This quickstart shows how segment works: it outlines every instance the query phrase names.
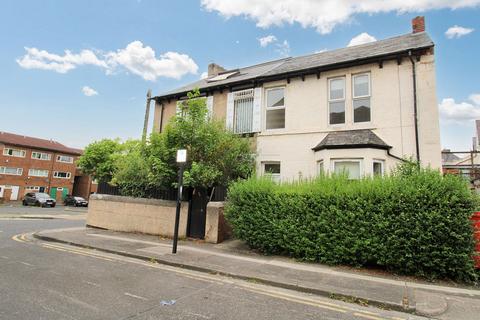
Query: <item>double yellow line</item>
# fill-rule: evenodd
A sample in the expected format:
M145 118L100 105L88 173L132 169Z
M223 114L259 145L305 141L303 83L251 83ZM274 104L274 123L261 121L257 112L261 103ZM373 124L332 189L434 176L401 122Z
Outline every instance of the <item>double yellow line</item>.
M246 282L246 281L206 274L191 270L183 269L176 267L159 264L155 262L148 262L136 259L93 251L89 249L78 248L67 245L43 243L39 245L45 248L94 258L111 262L127 262L180 274L185 277L212 283L227 283L251 292L283 300L311 306L344 314L349 313L356 317L365 319L374 320L388 319L393 320L403 320L406 318L394 317L386 317L378 313L361 310L357 308L319 300L286 292L285 290L271 288L265 285L255 284ZM20 242L32 242L26 238L28 234L20 234L12 237L13 240Z

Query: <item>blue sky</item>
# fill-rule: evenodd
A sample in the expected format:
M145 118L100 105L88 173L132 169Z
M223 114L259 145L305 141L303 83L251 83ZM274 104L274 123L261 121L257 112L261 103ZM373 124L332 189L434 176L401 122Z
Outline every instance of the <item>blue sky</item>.
M441 115L442 146L454 149L469 149L474 131L473 119L480 118L480 63L478 57L480 46L480 0L445 1L419 0L412 4L402 4L409 1L389 1L385 3L377 0L356 1L272 0L259 1L235 0L230 1L210 0L155 1L151 0L91 1L41 1L3 0L0 4L0 38L2 42L0 53L0 130L56 140L74 147L83 147L91 141L103 138L139 138L142 130L146 92L149 87L158 94L198 79L212 61L229 68L249 65L287 55L294 56L343 47L360 34L368 33L359 39L382 39L411 32L410 20L418 14L425 15L427 30L436 44L437 94ZM258 38L274 36L275 40L262 47ZM455 26L448 34L454 38L447 37L446 31Z

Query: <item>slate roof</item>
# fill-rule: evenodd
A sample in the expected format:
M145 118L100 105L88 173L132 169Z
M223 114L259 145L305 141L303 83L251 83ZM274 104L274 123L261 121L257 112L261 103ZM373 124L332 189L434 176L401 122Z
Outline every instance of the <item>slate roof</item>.
M28 148L45 150L58 152L71 155L80 155L84 152L81 149L71 148L64 145L56 141L52 140L41 139L27 136L14 134L0 131L0 143L7 145L11 145L24 147Z
M203 89L207 89L222 86L237 85L248 82L257 81L265 81L283 75L287 76L309 71L313 73L341 67L347 63L358 64L364 63L373 59L385 57L393 57L400 54L405 54L410 50L414 51L417 50L430 48L434 46L433 42L426 32L412 33L370 43L302 56L285 58L238 69L241 72L224 80L209 82L205 79L202 79L158 96L155 99L167 98L176 95L184 94L196 88ZM223 73L231 72L228 70Z
M389 149L392 147L387 144L375 134L372 130L366 129L360 129L362 130L357 130L339 131L328 133L326 137L311 150L318 151L325 149L335 149L358 148L368 148Z

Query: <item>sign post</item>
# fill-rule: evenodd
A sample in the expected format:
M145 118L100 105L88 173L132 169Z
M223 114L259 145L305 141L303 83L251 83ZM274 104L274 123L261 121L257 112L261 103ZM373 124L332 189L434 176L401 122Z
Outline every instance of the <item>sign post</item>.
M180 214L182 194L183 184L183 176L184 166L186 162L187 154L187 149L178 149L177 152L177 158L176 160L179 165L178 186L177 200L176 207L176 214L175 219L174 234L173 241L172 254L176 254L177 250L178 235L179 227Z

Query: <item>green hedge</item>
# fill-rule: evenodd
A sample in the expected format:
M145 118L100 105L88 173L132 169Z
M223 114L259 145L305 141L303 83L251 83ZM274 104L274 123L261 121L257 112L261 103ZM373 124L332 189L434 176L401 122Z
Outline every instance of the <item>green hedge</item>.
M250 246L269 254L285 254L297 258L329 264L344 264L358 266L380 266L399 273L423 276L429 278L449 278L462 281L472 281L476 277L472 257L474 253L474 243L470 216L477 208L477 197L471 193L464 180L453 176L443 177L436 171L426 169L414 170L406 168L389 177L349 181L344 177L323 177L313 181L277 185L267 179L252 179L235 183L229 188L226 216L238 238L245 240Z

